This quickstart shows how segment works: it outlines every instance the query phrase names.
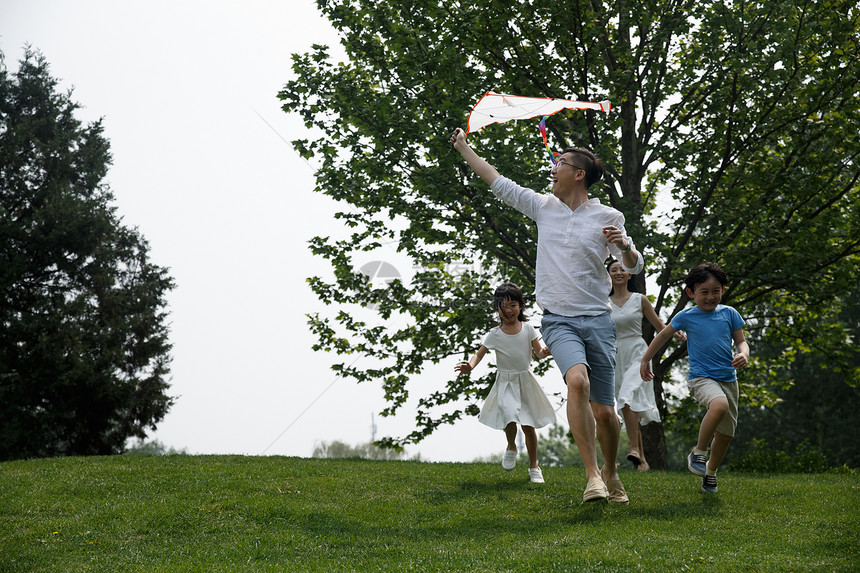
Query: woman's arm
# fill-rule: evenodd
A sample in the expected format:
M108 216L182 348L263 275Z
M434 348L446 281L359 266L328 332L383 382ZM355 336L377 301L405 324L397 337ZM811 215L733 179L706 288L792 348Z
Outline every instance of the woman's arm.
M640 296L641 302L641 309L644 316L654 328L656 332L660 332L666 326L659 318L649 299L644 295Z
M654 328L657 333L661 332L666 326L659 318L649 299L644 295L640 296L641 302L641 308L644 316ZM680 331L675 331L675 337L681 340L686 340L686 336L684 332Z

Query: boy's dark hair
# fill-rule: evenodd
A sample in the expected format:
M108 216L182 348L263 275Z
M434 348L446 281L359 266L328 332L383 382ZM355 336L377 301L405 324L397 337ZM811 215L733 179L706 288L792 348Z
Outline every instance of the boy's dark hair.
M716 263L703 263L690 270L685 280L685 287L691 291L695 291L696 286L705 282L711 277L715 278L722 286L727 286L727 275Z
M633 275L631 274L627 284L628 291L632 293L636 292L639 293L635 285L635 277L638 275ZM608 274L610 269L613 264L620 263L619 261L611 257L606 264L606 269ZM609 292L610 297L614 292L614 285Z
M510 282L501 284L495 291L494 296L494 310L499 311L505 300L511 300L520 304L520 312L518 318L519 321L523 322L527 321L524 314L525 302L521 289L516 285Z
M577 166L583 168L586 174L586 187L588 188L603 177L604 173L602 162L592 151L584 148L572 147L568 147L563 150L561 154L570 153L574 154L574 159L577 163Z

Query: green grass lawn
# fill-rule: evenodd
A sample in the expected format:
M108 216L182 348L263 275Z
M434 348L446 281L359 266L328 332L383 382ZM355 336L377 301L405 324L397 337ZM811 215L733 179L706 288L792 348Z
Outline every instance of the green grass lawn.
M577 468L544 468L546 485L528 484L525 466L508 473L493 463L451 464L415 462L224 456L144 456L140 455L3 462L0 467L0 572L45 571L621 571L860 571L860 476L844 474L757 475L721 472L718 495L701 494L699 477L679 472L621 472L632 502L627 506L580 503L585 483L584 470Z

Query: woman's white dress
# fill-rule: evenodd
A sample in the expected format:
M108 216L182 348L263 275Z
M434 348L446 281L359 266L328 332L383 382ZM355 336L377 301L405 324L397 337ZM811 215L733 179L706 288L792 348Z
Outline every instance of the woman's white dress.
M647 349L647 345L642 336L642 323L643 319L641 293L632 293L623 306L619 307L611 301L611 316L616 323L617 339L617 349L615 375L616 410L620 413L624 405L629 405L630 409L638 413L641 426L653 421L660 421L652 382L642 381L640 374L641 359Z
M502 430L511 422L540 428L556 421L555 412L545 393L530 370L530 363L532 356L532 341L538 337L536 330L530 324L523 322L520 332L514 335L505 334L498 326L492 329L485 338L483 345L488 349L494 351L497 368L496 380L491 389L480 412L479 421L490 427Z

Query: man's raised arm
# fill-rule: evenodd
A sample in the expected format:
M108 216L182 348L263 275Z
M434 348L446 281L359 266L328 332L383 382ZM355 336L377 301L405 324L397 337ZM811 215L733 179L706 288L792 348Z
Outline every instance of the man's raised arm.
M465 131L457 127L451 137L451 142L456 150L460 152L463 157L476 174L484 180L490 186L500 175L493 166L475 153L466 141Z

